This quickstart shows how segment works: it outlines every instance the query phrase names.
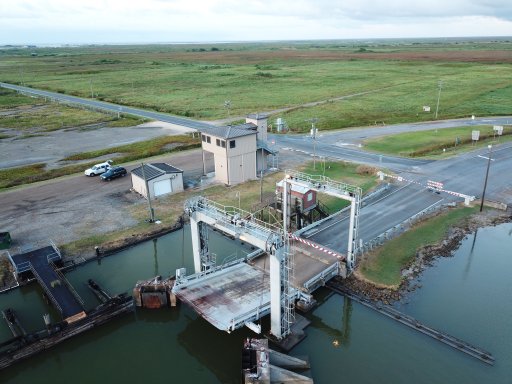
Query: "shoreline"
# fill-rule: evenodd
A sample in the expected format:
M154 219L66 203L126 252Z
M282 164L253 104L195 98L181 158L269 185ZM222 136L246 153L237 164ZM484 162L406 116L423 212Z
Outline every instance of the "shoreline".
M374 283L360 275L357 271L344 281L347 288L375 302L380 301L384 304L389 305L401 300L407 294L422 286L411 284L416 278L422 274L424 270L432 266L434 261L441 257L452 257L454 253L460 246L465 237L473 233L480 228L496 226L500 224L512 222L512 215L509 211L487 210L482 213L477 213L472 215L464 222L457 226L450 228L444 237L434 244L427 245L417 250L414 260L402 268L402 280L400 284L397 288L387 287Z

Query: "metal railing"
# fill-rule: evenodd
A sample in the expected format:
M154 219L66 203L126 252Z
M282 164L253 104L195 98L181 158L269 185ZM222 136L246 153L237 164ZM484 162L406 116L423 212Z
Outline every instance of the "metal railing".
M83 306L84 306L84 302L83 301L74 288L69 282L63 274L56 266L53 262L49 264L55 271L60 280L64 282L65 286L66 286L77 301Z
M215 272L217 272L239 264L246 261L245 257L243 258L237 259L212 268L207 271L204 271L182 277L176 279L174 287L172 292L175 292L175 288L180 289L184 288L191 283Z
M313 287L320 282L324 283L331 278L339 274L339 262L337 262L332 265L313 277L307 281L303 284L303 288L304 288L309 292L312 288Z
M361 196L362 194L362 189L359 187L334 180L322 175L311 175L298 171L289 169L285 171L286 175L300 182L304 182L308 184L315 184L322 185L325 191L333 190L337 192L344 192L348 195L351 194Z
M434 213L448 206L454 206L454 203L440 204L437 202L432 205L426 208L405 220L393 226L371 240L368 241L363 244L359 251L362 252L368 252L381 245L385 242L392 239L397 236L401 234L411 227L414 224L425 217Z

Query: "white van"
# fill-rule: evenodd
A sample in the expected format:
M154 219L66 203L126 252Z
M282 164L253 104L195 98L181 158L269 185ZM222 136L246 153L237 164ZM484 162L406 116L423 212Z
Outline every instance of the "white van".
M90 168L85 170L85 172L84 172L86 176L94 176L99 175L105 172L111 168L112 160L107 160L106 162L97 164Z

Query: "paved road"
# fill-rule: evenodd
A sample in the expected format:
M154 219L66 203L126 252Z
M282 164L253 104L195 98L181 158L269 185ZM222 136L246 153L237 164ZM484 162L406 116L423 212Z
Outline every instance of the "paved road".
M439 161L415 160L369 153L358 147L361 140L368 137L414 130L439 129L456 126L478 124L505 124L510 118L467 119L415 124L403 124L394 126L351 129L318 135L316 155L380 166L391 169L406 177L424 183L428 180L443 181L447 189L471 195L480 195L487 164L487 149L482 149L450 159ZM104 209L110 212L118 207L119 194L130 188L129 177L106 185L83 177L73 177L60 181L55 181L0 194L1 205L8 208L1 211L2 228L33 238L43 217L61 214L63 219L52 221L53 225L60 226L60 231L69 231L79 227L80 222L90 222L95 227L102 227L100 211ZM418 187L408 186L375 204L362 209L360 237L367 240L372 238L412 215L447 196L433 195ZM512 144L505 144L495 147L489 179L487 198L512 204L512 191L509 174L512 167ZM306 136L290 135L270 135L270 140L274 140L283 157L290 153L310 159L313 141ZM0 83L0 85L49 97L57 96L62 100L93 105L116 112L120 106L100 102ZM317 234L314 239L341 251L346 248L346 235L342 235L344 224L327 228L324 235ZM123 107L123 111L150 118L163 120L193 128L210 126L206 124L158 113ZM200 172L200 151L195 151L196 155L172 158L172 164L186 170L189 175ZM109 217L112 225L125 225L128 215L120 215L117 222ZM56 241L62 240L54 237Z
M506 125L512 122L512 116L504 117L490 117L458 119L428 122L391 125L387 126L354 128L331 132L323 132L318 135L316 141L306 135L269 135L269 139L284 153L288 151L298 151L310 155L314 153L319 157L342 160L388 168L397 171L414 171L416 168L434 162L429 160L410 159L387 155L382 155L365 151L361 146L364 140L369 138L406 132L439 129L444 129L463 126L486 125Z
M190 128L199 129L197 130L212 128L211 124L184 118L178 117L163 113L156 112L125 106L118 105L91 99L86 99L48 91L39 90L27 87L19 86L6 83L0 83L0 86L6 88L29 94L31 94L68 103L82 105L97 109L100 109L116 113L125 113L150 119L162 121Z
M444 196L433 193L415 184L406 184L402 185L394 185L384 194L374 201L363 207L360 212L359 224L359 238L366 242L374 239L388 229L404 221L415 214L427 208L442 204L454 199L449 196ZM348 241L348 218L346 214L340 217L334 217L316 228L305 233L303 237L310 238L314 241L342 253L346 253Z

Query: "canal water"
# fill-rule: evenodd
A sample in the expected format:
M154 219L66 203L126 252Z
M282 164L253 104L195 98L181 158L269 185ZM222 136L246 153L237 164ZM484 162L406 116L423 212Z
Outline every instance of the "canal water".
M309 356L312 368L308 373L318 383L495 383L512 383L512 278L512 223L483 229L467 237L453 257L438 259L417 281L422 287L407 295L403 302L398 304L399 309L425 323L492 352L496 359L496 366L489 366L416 332L358 304L324 290L318 291L316 295L321 303L313 312L306 315L313 323L307 328L307 338L293 350L292 354ZM252 335L251 331L244 329L228 334L218 331L183 304L176 309L162 310L140 310L66 342L51 350L0 372L0 383L85 383L100 382L117 383L156 382L199 383L240 383L240 350L243 338ZM192 270L189 229L142 244L97 262L92 262L66 275L90 308L99 304L85 286L86 279L93 278L112 293L130 292L135 282L158 274L166 276L183 265ZM49 312L38 287L33 284L0 296L0 308L13 307L28 329L43 329L42 313ZM213 252L233 258L252 251L248 247L211 232L210 243ZM0 341L10 337L8 327L0 322ZM57 320L57 313L50 311L53 318Z

